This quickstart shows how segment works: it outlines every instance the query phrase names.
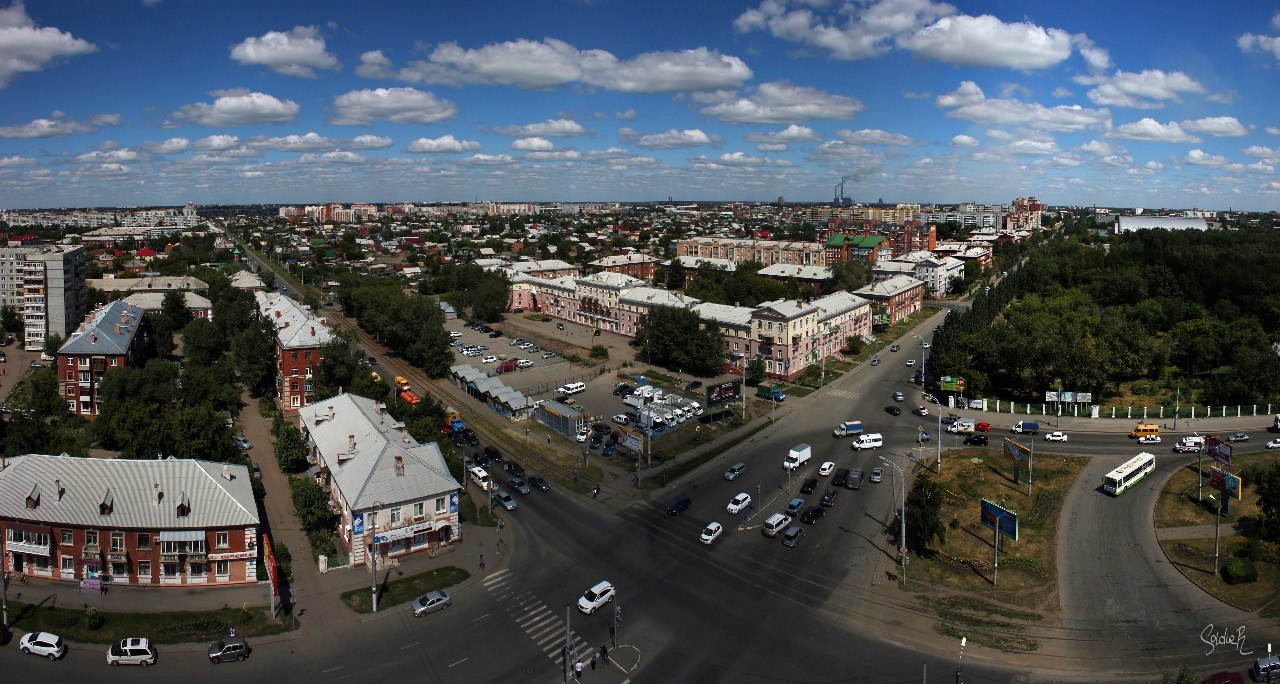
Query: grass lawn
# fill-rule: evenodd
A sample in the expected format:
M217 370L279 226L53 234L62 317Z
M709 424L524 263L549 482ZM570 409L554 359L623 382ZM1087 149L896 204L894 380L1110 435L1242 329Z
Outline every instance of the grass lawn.
M656 476L652 475L641 481L646 489L655 489L694 470L765 428L771 423L767 420L757 420L757 424L753 427L739 439L727 440L695 458L690 459L663 469ZM725 430L732 430L741 425L737 421L725 424ZM708 435L709 439L714 439L715 435Z
M446 566L431 571L384 582L379 586L379 611L411 601L421 595L434 590L442 590L461 583L470 577L470 573L463 569L453 566ZM341 596L344 603L358 613L367 614L372 612L371 591L366 587L346 591Z
M124 638L144 636L159 644L208 642L228 634L231 627L235 627L238 634L248 638L288 632L297 628L296 620L290 615L282 615L279 622L271 621L266 608L225 608L220 610L196 612L98 613L102 623L96 626L87 603L81 608L55 607L44 605L31 605L10 601L9 610L14 626L27 632L50 631L71 642L109 644Z
M908 589L919 593L921 600L942 618L941 633L948 634L962 626L970 640L1003 650L1032 651L1039 646L1029 639L1008 637L1021 628L1007 621L1012 610L1023 623L1059 610L1056 579L1057 524L1065 497L1088 458L1042 455L1036 459L1033 492L1028 498L1025 471L1020 486L1012 478L1013 461L996 448L951 450L944 454L941 477L937 480L945 492L940 517L947 529L945 542L932 556L912 556L908 568ZM1019 541L1001 538L1000 571L996 585L993 569L993 532L979 523L980 503L984 497L1019 513ZM956 591L967 593L965 601L944 605L937 602Z
M1166 484L1157 503L1154 519L1156 528L1211 524L1215 522L1215 511L1198 502L1196 464L1193 462L1175 473ZM1246 517L1258 517L1257 496L1250 482L1246 480L1243 484L1242 499L1230 501L1228 514L1222 516L1222 524L1228 525ZM1249 465L1266 465L1280 461L1280 453L1268 451L1241 455L1233 457L1233 465L1227 470L1238 473ZM1203 496L1207 501L1211 495L1218 497L1219 493L1209 487L1209 468L1218 464L1208 457L1202 459L1203 477Z
M1213 573L1214 539L1166 540L1160 544L1171 561L1181 569L1183 573L1205 591L1230 603L1245 609L1255 611L1266 608L1275 608L1274 603L1280 596L1280 567L1272 562L1255 562L1258 572L1258 580L1251 583L1232 585L1226 583L1221 576ZM1239 535L1225 533L1219 540L1219 568L1231 558L1230 550L1245 539ZM1273 546L1269 557L1276 558Z

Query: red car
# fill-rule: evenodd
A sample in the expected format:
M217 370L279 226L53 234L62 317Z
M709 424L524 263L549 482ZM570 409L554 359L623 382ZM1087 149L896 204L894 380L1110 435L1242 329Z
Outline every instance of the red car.
M501 363L496 370L497 373L504 373L511 372L517 369L517 360L509 360Z
M1244 684L1245 680L1242 674L1238 672L1233 672L1223 671L1214 674L1207 678L1202 680L1202 684Z
M974 431L979 432L990 432L990 426L988 422L983 421L975 423L974 427Z

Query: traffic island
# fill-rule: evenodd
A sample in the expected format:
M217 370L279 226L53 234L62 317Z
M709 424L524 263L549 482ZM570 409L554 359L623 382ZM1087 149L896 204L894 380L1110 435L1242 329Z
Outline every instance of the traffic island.
M237 635L249 638L281 634L296 630L299 626L295 617L285 612L278 621L272 620L265 607L225 608L219 610L133 613L127 612L100 612L87 603L78 608L56 607L48 603L32 604L10 601L9 609L13 627L28 632L52 632L71 642L112 644L124 638L145 635L154 643L165 644L208 642L226 636L233 627Z
M379 586L379 597L378 606L380 611L411 601L428 592L446 589L466 581L471 576L469 572L456 566L446 566L426 572L390 580L386 579L387 575L383 574L384 580ZM344 604L359 614L368 614L373 612L371 603L372 591L370 587L366 586L341 593L341 597Z
M1169 561L1186 577L1207 593L1230 605L1242 610L1261 613L1262 617L1273 617L1280 613L1280 565L1276 565L1276 545L1250 540L1236 534L1223 534L1218 541L1218 571L1215 575L1215 541L1212 537L1196 539L1166 539L1159 543ZM1243 567L1252 571L1244 577L1233 576L1231 571ZM1257 578L1250 581L1249 576Z

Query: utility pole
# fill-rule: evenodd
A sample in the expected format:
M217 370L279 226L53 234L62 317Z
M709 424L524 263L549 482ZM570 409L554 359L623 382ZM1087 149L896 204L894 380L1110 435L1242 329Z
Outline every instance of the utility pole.
M369 555L368 559L371 572L371 599L373 612L377 613L378 601L378 588L376 564L376 540L377 510L370 512L366 512L366 518L371 518L368 522L371 526L368 547Z
M941 460L941 441L942 443L941 413L940 406L938 406L937 416L938 420L937 430L935 434L937 453L937 472L940 476Z
M2 615L3 622L0 622L0 630L7 630L9 623L7 600L7 591L10 579L10 574L8 570L4 570L2 583L3 587L2 602L0 602L0 606L2 606L3 616Z
M563 647L563 673L563 683L567 684L569 680L569 674L571 666L569 660L570 660L572 644L572 634L570 622L571 618L571 610L569 605L566 605L566 626L565 643Z
M1176 386L1175 403L1175 407L1173 428L1176 432L1177 429L1177 421L1179 416L1180 408L1180 383Z

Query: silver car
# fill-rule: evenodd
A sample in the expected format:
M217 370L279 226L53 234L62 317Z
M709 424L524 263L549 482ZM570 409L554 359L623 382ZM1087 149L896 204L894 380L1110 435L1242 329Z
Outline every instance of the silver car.
M424 615L444 609L450 606L452 602L449 594L443 591L432 591L417 598L413 603L413 613L415 617L420 617Z
M495 497L505 510L510 511L515 510L517 506L516 502L509 493L502 489L498 489L495 494Z

